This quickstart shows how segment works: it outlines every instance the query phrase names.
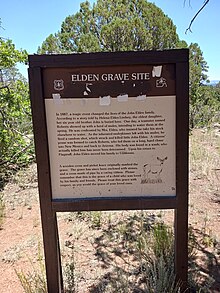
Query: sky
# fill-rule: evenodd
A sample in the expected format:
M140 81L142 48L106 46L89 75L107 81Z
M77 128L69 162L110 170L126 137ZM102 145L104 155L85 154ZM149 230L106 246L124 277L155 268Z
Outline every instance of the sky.
M37 49L47 37L52 33L56 33L60 28L62 23L66 17L79 11L81 1L75 0L39 0L35 1L29 0L1 0L0 9L0 17L1 21L0 36L6 38L11 39L17 49L26 49L30 55L37 52ZM150 0L162 9L164 13L172 19L177 28L177 32L180 38L188 43L198 43L203 53L204 58L209 67L208 76L209 80L220 80L220 59L218 55L220 44L219 32L220 22L220 0L210 0L207 6L198 16L192 26L192 32L185 33L186 30L191 20L195 14L203 4L205 0L185 0L185 5L183 0ZM27 77L27 68L19 67L22 74ZM89 0L92 5L96 0Z

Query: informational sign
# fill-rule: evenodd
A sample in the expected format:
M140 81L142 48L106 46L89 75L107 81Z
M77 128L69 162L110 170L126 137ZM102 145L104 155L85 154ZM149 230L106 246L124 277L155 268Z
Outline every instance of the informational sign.
M165 195L176 195L175 171L176 167L175 160L176 156L175 145L176 140L175 133L176 103L174 73L174 65L149 66L142 65L133 67L123 66L119 67L80 69L45 70L43 76L45 87L44 93L48 136L52 191L52 198L72 198Z
M29 56L29 78L36 154L44 246L48 289L48 293L63 292L61 260L56 216L56 212L118 210L175 209L175 273L183 285L181 291L185 292L187 287L188 251L187 247L188 227L188 89L189 80L188 49L177 50L138 52L97 53L60 55L37 55Z

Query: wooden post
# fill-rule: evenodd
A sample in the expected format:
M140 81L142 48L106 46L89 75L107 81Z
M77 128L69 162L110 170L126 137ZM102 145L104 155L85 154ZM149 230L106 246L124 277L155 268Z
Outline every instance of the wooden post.
M177 181L176 185L177 193L177 206L175 210L175 268L178 281L179 279L182 283L182 292L187 292L188 278L188 154L189 124L188 115L189 111L188 106L188 95L189 73L188 62L184 63L177 63L176 68L177 75L176 80L177 97L180 97L176 104L176 113L177 117L176 128L176 143L177 141L176 150L177 157L176 160L176 173ZM180 126L184 125L184 127Z
M49 154L47 146L47 138L46 123L44 111L44 103L41 79L41 68L29 68L29 77L31 88L31 92L32 100L31 98L33 123L35 139L35 144L36 156L38 164L38 173L39 191L41 215L42 226L44 247L46 271L47 279L48 293L60 293L63 287L61 273L60 254L58 232L57 225L56 212L52 208L52 198L50 178L49 159ZM40 110L36 112L32 110L36 108Z

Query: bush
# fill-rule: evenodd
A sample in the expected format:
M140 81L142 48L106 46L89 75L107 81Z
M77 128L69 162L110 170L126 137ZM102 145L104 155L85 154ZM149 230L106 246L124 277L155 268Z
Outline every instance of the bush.
M1 134L0 139L0 188L2 187L7 177L14 171L25 166L33 160L34 156L33 140L29 96L28 85L26 81L17 80L9 85L1 88L0 93L0 130Z
M196 98L190 102L189 120L190 128L195 128L208 127L212 125L213 123L218 122L220 121L220 92L218 88L217 87L209 86L200 86L200 87L196 95Z

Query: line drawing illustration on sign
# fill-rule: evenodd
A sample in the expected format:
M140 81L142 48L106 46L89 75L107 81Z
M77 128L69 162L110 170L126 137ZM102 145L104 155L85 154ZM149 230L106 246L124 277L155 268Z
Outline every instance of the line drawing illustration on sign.
M163 170L163 167L164 163L168 158L169 157L164 157L166 158L162 159L158 157L157 156L157 160L160 162L153 164L148 164L148 163L143 165L143 177L141 181L141 184L149 183L152 184L158 183L162 183L161 174Z
M161 77L160 79L156 80L156 87L167 87L167 83L165 78Z

